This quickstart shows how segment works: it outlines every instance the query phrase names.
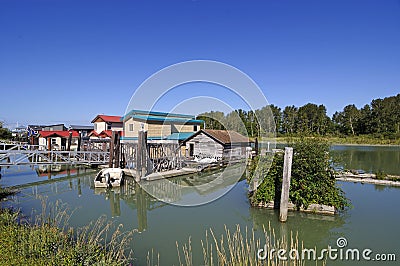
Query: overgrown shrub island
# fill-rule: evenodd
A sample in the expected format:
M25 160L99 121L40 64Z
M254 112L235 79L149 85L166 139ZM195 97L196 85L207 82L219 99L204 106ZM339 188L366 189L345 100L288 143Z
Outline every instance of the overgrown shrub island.
M289 200L294 204L296 209L307 209L310 204L316 204L332 206L339 210L343 210L350 205L341 188L337 186L330 161L329 152L329 144L324 140L317 138L305 138L288 144L294 149L291 176L291 183L290 187ZM250 201L253 206L257 206L264 205L269 202L274 202L275 207L280 203L281 183L282 183L284 154L280 152L276 152L272 163L270 169L266 168L266 157L259 157L259 167L254 174L264 178L254 193L250 194Z

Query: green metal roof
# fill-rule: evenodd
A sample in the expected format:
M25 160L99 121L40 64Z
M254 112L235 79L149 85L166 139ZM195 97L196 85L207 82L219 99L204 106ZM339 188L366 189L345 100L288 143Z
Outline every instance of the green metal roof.
M190 124L196 125L199 124L203 124L204 122L205 121L201 120L186 118L167 117L157 116L153 116L135 115L130 116L135 120L145 121L149 121L167 123L171 123Z
M182 132L180 133L173 133L165 138L168 140L177 140L181 141L186 139L192 136L195 132Z
M196 117L192 115L182 114L171 113L161 112L150 111L136 110L131 110L131 111L124 115L121 119L121 121L123 121L130 118L131 117L136 115L147 116L167 117L182 118L190 119L194 119Z

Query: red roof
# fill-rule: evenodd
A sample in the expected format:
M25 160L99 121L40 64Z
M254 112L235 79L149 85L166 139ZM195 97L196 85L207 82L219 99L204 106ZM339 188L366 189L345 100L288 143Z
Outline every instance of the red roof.
M112 135L112 130L103 130L102 132L98 133L97 132L93 130L93 131L89 133L89 136L93 136L103 138L107 137L111 137Z
M100 136L99 135L96 131L92 130L88 135L90 137L94 135L96 137Z
M67 138L69 137L69 133L72 132L72 137L79 137L79 133L76 131L39 131L39 136L47 138L48 137L56 137Z
M102 131L99 135L101 137L111 137L112 135L112 130L106 130Z
M122 123L121 118L121 116L117 116L103 115L97 115L91 122L91 123L95 123L98 119L100 119L105 122L118 123Z

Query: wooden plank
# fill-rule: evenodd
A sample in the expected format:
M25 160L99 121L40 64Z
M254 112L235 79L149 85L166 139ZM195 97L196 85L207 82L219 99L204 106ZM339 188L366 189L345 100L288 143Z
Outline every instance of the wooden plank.
M286 222L287 220L288 207L289 195L291 172L293 153L293 148L289 147L285 147L284 164L283 175L282 188L280 206L280 213L279 220L282 222Z
M71 147L72 139L72 132L69 132L69 136L67 142L67 146L66 150L69 151L70 151Z

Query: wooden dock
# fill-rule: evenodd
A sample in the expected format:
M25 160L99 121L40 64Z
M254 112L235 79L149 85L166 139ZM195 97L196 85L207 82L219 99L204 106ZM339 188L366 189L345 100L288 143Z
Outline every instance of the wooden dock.
M87 166L106 164L109 162L109 152L97 151L56 151L34 150L0 150L0 166L27 165L54 164L61 165L89 165Z
M152 173L146 176L141 178L141 180L152 181L156 180L163 179L180 176L193 174L199 172L199 170L195 168L182 168L180 169L174 169L166 171ZM125 175L135 177L136 173L136 171L127 169L123 169Z

